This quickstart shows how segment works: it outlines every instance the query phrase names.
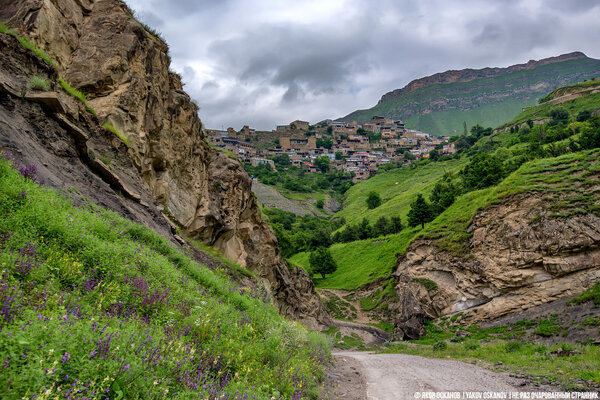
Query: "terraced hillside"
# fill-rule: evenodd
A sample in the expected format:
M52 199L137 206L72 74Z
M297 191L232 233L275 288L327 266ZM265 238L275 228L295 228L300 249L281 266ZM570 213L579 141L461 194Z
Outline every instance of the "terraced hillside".
M411 128L418 129L435 134L453 135L462 133L464 121L469 126L478 124L495 127L510 120L525 107L535 105L539 99L555 88L600 76L600 60L589 58L582 53L576 52L555 57L504 68L487 68L479 70L468 69L459 71L449 71L413 81L405 87L385 94L375 106L369 109L356 111L342 118L347 121L354 120L365 122L375 115L382 115L390 118L401 119Z

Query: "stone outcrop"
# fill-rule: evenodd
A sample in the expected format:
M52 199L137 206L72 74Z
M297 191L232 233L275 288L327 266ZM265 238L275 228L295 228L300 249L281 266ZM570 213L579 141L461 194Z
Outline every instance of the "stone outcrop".
M567 218L553 216L553 210L540 196L532 194L521 194L501 204L484 209L475 216L469 228L471 235L467 254L456 256L440 249L433 240L417 240L409 248L406 254L400 258L395 272L396 290L399 300L393 307L396 315L395 334L398 338L413 338L423 326L423 317L434 318L460 313L463 321L467 323L477 323L524 310L534 306L581 293L600 279L600 217L593 213L573 215Z
M263 221L252 192L250 179L238 161L211 147L206 141L196 105L183 90L180 76L169 71L170 60L167 44L134 19L126 4L118 0L26 0L18 2L0 0L0 18L32 41L55 60L59 76L87 95L88 105L97 112L98 123L109 124L126 137L129 143L127 153L139 175L154 199L163 205L167 213L187 234L219 249L229 258L255 272L266 281L279 308L286 315L302 320L310 326L329 323L329 318L317 296L310 279L303 271L290 267L280 256L275 237ZM98 163L96 170L107 175L107 169Z

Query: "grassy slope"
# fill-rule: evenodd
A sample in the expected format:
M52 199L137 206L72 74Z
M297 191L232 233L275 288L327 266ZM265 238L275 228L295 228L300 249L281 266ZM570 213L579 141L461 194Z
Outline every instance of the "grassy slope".
M3 366L0 382L5 400L37 395L41 398L54 398L60 395L81 398L94 398L100 393L109 398L190 398L215 396L221 398L291 398L296 395L316 396L318 379L322 374L322 361L329 350L322 338L279 316L275 308L254 298L219 275L195 263L154 232L89 203L71 200L22 176L35 176L32 168L19 174L7 161L0 160L0 302L0 361Z
M338 266L337 271L323 279L318 275L314 276L317 287L324 288L351 290L378 279L389 277L396 263L396 252L404 252L409 242L419 230L413 229L406 229L400 233L378 238L346 243L338 243L330 247L330 251ZM309 253L303 252L297 254L290 258L291 263L302 267L310 272Z
M437 180L447 172L456 172L466 164L466 159L462 159L426 164L413 169L409 168L401 168L381 173L352 187L347 191L343 209L336 213L334 217L344 217L347 223L357 223L365 217L373 222L382 216L390 217L398 214L402 218L402 222L406 224L406 216L409 210L411 202L416 198L417 194L422 193L428 196ZM369 210L366 204L366 200L370 191L375 191L381 196L382 204L373 210Z
M562 86L597 76L600 72L600 61L592 59L585 60L574 60L546 65L530 71L519 71L499 77L478 79L468 82L430 85L399 97L387 100L369 109L357 111L343 118L347 120L353 119L363 122L375 115L404 119L409 127L423 130L435 134L448 134L461 133L464 120L470 125L478 123L484 126L496 126L513 116L522 108L536 103L536 98L543 96L543 91L534 91L523 98L517 99L513 96L507 96L502 101L489 104L472 104L471 97L484 96L488 93L500 93L511 90L513 86L530 87L547 80L554 86ZM423 115L422 110L428 106L429 101L434 98L445 98L465 103L461 107L470 107L465 112L455 109ZM410 110L408 115L398 110Z
M588 110L592 111L600 109L600 93L594 93L571 100L557 105L548 103L543 103L537 106L529 107L508 123L499 127L501 128L516 124L521 124L530 119L533 120L539 120L549 118L552 110L556 108L564 108L572 114L576 114L582 110Z
M564 217L577 213L598 212L599 205L597 192L589 193L588 188L598 183L597 175L600 170L600 163L597 150L565 154L559 157L534 160L523 165L497 186L469 193L458 198L455 203L433 221L425 226L425 228L417 237L437 239L440 247L460 255L464 250L465 240L469 238L467 228L477 211L510 196L528 191L537 192L553 203L554 215Z
M447 209L421 231L417 228L404 230L398 234L380 238L333 245L330 250L338 265L338 270L323 280L317 280L317 287L352 290L380 278L388 277L396 262L396 254L405 252L411 241L416 238L436 239L439 246L457 255L464 254L466 241L470 236L467 232L467 228L477 211L509 196L528 191L543 193L547 198L555 203L554 209L557 216L565 216L583 212L597 212L600 206L594 198L594 193L586 193L586 187L596 183L598 178L591 178L600 171L600 162L598 158L598 151L585 151L552 158L540 159L527 163L508 177L498 186L468 193L460 197ZM300 253L293 256L290 261L309 270L308 253ZM411 186L414 193L422 192L429 182L424 186ZM567 192L569 197L564 197Z

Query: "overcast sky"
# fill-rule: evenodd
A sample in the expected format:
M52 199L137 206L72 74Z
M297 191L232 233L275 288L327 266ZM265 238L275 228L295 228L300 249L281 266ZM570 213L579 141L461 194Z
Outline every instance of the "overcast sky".
M362 0L126 0L140 19L160 32L169 44L174 70L182 75L186 90L200 106L200 116L206 127L216 129L231 126L238 130L245 124L264 131L300 118L314 123L327 118L336 119L355 110L372 107L384 93L404 86L412 80L451 69L501 67L580 50L590 57L600 58L600 1L596 0Z

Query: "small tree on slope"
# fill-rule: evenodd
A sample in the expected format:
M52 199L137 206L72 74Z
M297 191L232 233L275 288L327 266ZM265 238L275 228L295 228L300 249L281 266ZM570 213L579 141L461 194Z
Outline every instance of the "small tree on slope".
M310 266L313 272L321 275L324 280L326 274L334 273L337 268L337 265L330 252L328 248L320 247L310 254L309 259Z
M424 229L424 224L431 221L434 217L430 204L428 204L421 194L418 194L417 199L411 204L411 208L408 214L408 222L409 226L414 227L420 224Z

